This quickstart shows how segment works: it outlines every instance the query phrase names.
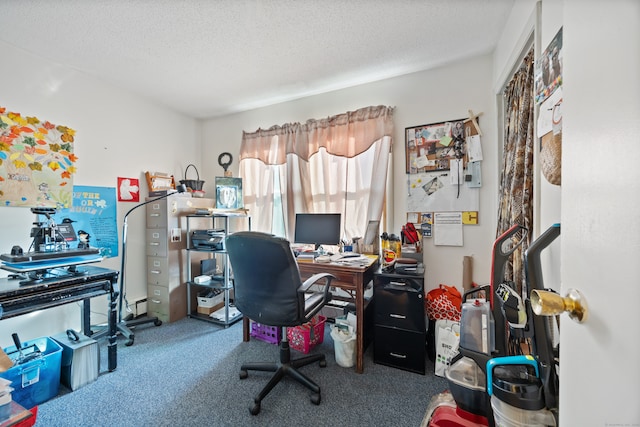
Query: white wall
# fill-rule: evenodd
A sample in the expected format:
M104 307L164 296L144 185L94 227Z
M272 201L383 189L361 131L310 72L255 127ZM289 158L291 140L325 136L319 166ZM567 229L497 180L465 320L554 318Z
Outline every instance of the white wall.
M199 137L195 120L167 110L138 97L86 76L74 70L28 54L0 42L3 60L0 69L0 105L8 110L71 127L77 131L74 146L78 170L73 182L77 185L116 187L118 177L140 178L142 197L148 193L143 173L147 171L164 171L181 176L186 165L199 159ZM71 327L78 329L80 324L80 311L78 303L64 306L32 314L0 321L0 346L12 345L11 332L18 332L23 340L56 333ZM146 296L144 241L144 208L129 216L129 226L127 256L127 293L130 301ZM29 235L32 222L36 219L27 208L0 207L0 253L8 253L13 245L20 245L26 250L31 242ZM91 306L96 323L106 322L106 312L99 300ZM119 258L111 258L99 265L120 270ZM132 207L133 203L118 203L119 219ZM0 275L6 276L6 272L0 269Z
M468 117L468 109L484 114L480 117L480 125L483 132L483 186L481 192L479 224L464 226L464 247L434 246L432 239L427 239L425 244L426 286L431 289L441 283L462 287L462 260L465 255L474 256L474 281L488 284L490 277L491 248L495 235L498 170L495 105L491 89L492 59L487 55L429 71L421 72L241 113L204 121L202 125L203 143L202 156L208 166L204 168L207 182L212 184L216 175L222 175L222 170L217 164L218 155L225 150L234 155L233 174L238 177L238 157L242 131L251 131L291 122L303 122L311 118L321 118L372 105L387 105L396 107L394 115L395 129L393 155L392 198L389 202L392 228L385 231L398 234L406 221L406 206L407 178L405 171L404 128L413 126ZM207 192L214 188L204 184Z

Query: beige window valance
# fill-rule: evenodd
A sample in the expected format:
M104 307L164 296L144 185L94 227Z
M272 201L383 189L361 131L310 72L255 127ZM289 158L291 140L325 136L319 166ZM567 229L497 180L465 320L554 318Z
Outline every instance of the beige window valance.
M385 106L371 106L319 120L312 119L304 123L289 123L281 126L277 125L265 130L259 129L254 132L243 132L240 160L252 158L271 165L285 164L287 155L294 154L306 161L322 147L330 154L349 158L354 157L366 151L377 141L386 136L393 137L393 108Z

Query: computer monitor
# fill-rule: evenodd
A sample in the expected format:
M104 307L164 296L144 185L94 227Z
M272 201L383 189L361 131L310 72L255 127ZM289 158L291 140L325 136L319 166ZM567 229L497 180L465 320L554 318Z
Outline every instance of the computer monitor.
M314 244L316 250L321 245L339 245L341 233L341 213L297 213L296 216L295 226L294 243L310 244Z

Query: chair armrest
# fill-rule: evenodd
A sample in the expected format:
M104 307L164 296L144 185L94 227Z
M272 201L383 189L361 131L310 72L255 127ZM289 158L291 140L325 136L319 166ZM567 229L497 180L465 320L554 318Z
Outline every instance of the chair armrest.
M316 292L316 294L322 293L322 298L315 301L309 307L305 307L306 315L307 318L311 318L327 303L331 300L330 291L330 285L332 280L337 278L335 276L329 273L318 273L305 280L303 284L298 288L298 292L305 294L312 285L319 285L323 287L321 292ZM324 281L324 285L319 282Z

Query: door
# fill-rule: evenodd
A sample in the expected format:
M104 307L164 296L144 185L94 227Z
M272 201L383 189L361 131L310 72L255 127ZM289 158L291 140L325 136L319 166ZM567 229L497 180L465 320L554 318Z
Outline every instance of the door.
M563 122L561 271L563 295L571 287L584 293L589 306L589 319L580 325L562 314L560 344L560 426L640 426L640 334L638 318L640 303L640 27L640 1L622 0L608 2L565 0L563 10Z

